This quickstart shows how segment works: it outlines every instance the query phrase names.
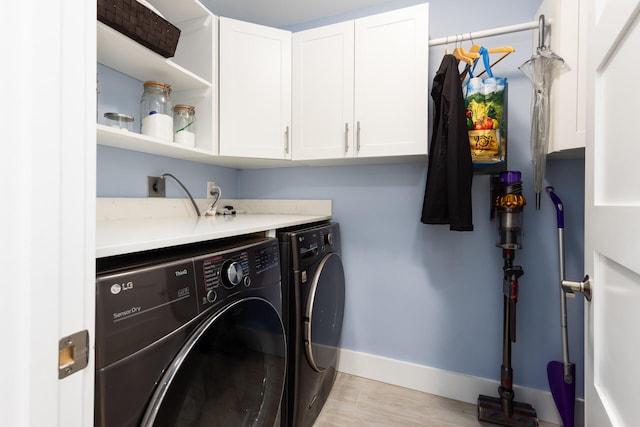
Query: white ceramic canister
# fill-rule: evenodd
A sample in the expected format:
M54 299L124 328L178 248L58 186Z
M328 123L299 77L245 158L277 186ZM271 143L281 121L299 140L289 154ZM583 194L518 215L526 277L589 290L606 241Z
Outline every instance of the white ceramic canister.
M173 122L172 113L173 107L171 99L171 86L164 83L153 81L144 82L144 91L141 100L141 134L169 141L173 141Z

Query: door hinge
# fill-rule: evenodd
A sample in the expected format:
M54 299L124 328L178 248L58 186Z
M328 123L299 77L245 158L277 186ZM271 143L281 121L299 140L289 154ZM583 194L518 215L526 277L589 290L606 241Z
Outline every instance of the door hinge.
M62 338L59 341L59 365L58 378L62 379L85 368L88 364L89 352L89 334L87 330L84 330Z

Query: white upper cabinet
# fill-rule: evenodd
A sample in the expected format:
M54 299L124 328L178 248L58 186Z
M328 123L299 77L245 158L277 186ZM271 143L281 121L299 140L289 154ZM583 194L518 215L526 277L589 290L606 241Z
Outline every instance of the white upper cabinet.
M217 18L197 0L150 0L150 4L181 30L175 57L167 59L107 26L97 21L97 61L140 81L140 94L143 80L157 80L173 86L172 103L196 106L197 125L196 146L191 147L97 123L97 140L98 144L181 159L232 167L269 167L288 166L291 160L300 160L304 164L345 164L344 159L373 158L375 162L384 161L384 157L427 155L428 55L428 4L420 5L297 33L227 18Z
M224 156L246 157L269 159L291 159L291 32L222 17L219 24L220 30L219 42L220 60L220 104L219 155Z
M349 21L299 32L293 34L293 140L293 160L330 159L353 157L354 71L354 21Z
M555 53L564 59L566 66L559 76L553 81L550 97L550 112L551 116L548 152L558 156L573 157L583 157L586 138L585 130L586 122L586 39L585 35L586 21L586 8L577 0L545 0L542 4L536 17L543 13L551 24L545 32L545 45ZM535 31L534 47L538 45L538 32Z
M309 30L294 34L293 136L294 145L293 158L297 160L426 155L428 144L428 4L424 4L347 22Z
M355 20L355 143L356 155L362 157L427 154L428 140L427 111L428 95L428 3Z

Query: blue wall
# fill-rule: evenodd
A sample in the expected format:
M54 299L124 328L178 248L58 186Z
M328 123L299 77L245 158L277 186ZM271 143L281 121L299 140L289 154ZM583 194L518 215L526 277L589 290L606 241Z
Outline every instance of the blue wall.
M197 197L204 197L204 181L214 180L224 188L225 196L247 198L333 199L334 217L341 224L343 236L343 255L347 280L347 302L343 344L345 348L462 373L498 380L501 355L502 317L502 253L495 245L495 224L489 221L489 185L487 176L475 176L473 185L474 232L450 232L447 226L424 225L419 221L426 176L426 162L367 166L268 169L239 171L103 147L98 148L98 197L145 197L144 176L168 171L180 177ZM494 68L496 73L509 79L509 168L523 171L526 197L524 248L516 252L516 264L522 265L525 273L520 282L517 325L518 339L512 348L516 384L547 390L546 362L561 359L556 223L554 207L545 195L540 212L535 210L529 146L531 85L517 67L531 56L533 36L531 31L474 41L489 46L512 45L517 50ZM430 37L434 38L531 21L540 2L512 2L489 0L484 2L435 0L430 2ZM566 211L566 262L568 279L580 279L583 273L583 233L584 169L583 160L549 160L547 168L547 183L553 185L564 202ZM570 348L578 371L577 392L582 397L583 383L582 298L568 301ZM396 1L377 8L338 18L303 24L291 29L300 29L417 3L413 1ZM440 46L430 49L430 80L435 73L446 47ZM175 193L168 192L169 197L184 197L176 187Z
M497 379L499 375L502 321L502 253L495 245L495 224L488 219L489 186L487 177L474 177L474 231L470 233L450 232L447 226L427 226L419 222L426 172L426 164L397 165L241 171L239 181L240 194L248 198L331 198L334 203L334 219L340 223L343 235L343 258L347 279L347 302L343 341L344 348L477 376ZM546 197L541 211L536 212L531 204L525 210L524 248L516 252L516 263L523 266L525 274L520 280L520 300L518 304L518 340L513 349L515 379L518 384L547 390L546 362L560 359L557 234L554 209ZM583 161L549 161L549 179L566 205L567 277L582 278L583 188ZM581 299L569 300L572 360L582 367L582 314ZM525 170L525 195L531 202L534 197L529 178ZM581 374L577 389L582 390Z
M165 173L170 173L177 177L189 190L194 198L206 198L206 182L211 181L222 187L224 198L237 198L237 170L159 156L98 145L97 155L98 159L97 168L97 197L147 197L147 176L159 176ZM176 181L168 179L166 183L166 196L170 198L187 198L186 194Z

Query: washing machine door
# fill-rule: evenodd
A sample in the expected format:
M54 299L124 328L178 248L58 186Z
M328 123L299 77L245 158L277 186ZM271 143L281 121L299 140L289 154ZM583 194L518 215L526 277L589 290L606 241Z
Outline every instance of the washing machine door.
M155 391L141 424L145 427L258 426L273 426L277 418L284 385L286 358L285 334L281 319L276 310L268 301L258 298L248 298L237 302L207 319L191 336L165 372Z
M329 253L322 258L314 274L309 291L305 313L305 330L304 335L306 355L311 367L321 373L331 366L335 366L340 341L344 311L345 289L344 271L340 256L335 253Z

